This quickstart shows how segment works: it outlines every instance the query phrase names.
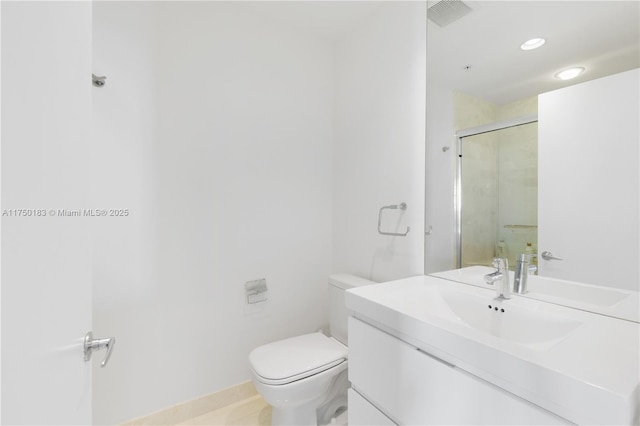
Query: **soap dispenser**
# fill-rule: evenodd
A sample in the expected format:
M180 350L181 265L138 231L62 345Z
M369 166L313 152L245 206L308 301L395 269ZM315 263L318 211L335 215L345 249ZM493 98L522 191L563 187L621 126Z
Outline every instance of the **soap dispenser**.
M537 244L532 244L532 264L537 266L538 264L538 256L537 258L538 251Z
M533 254L533 250L532 243L527 241L525 249L525 254L529 254L529 255Z
M537 261L537 250L536 250L531 242L527 242L526 244L524 253L528 255L530 260L531 265L533 265L537 266L538 262Z

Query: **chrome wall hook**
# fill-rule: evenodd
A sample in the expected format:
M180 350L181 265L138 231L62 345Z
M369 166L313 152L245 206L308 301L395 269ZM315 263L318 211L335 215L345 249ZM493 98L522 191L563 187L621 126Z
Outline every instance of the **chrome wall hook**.
M106 83L106 76L97 76L94 74L92 74L92 84L96 87L103 87Z

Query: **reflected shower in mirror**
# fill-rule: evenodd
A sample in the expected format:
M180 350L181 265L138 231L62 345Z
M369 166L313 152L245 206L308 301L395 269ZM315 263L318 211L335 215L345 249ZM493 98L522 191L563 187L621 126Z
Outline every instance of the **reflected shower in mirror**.
M504 257L509 259L509 264L513 270L516 254L537 251L538 140L537 127L538 101L536 96L501 105L495 104L462 92L456 92L453 97L454 103L454 126L456 130L458 155L456 189L457 267L480 265L491 266L493 257Z
M510 270L514 268L516 255L522 253L536 254L537 248L537 196L538 190L537 173L537 122L530 122L526 119L495 125L496 129L487 132L482 129L459 132L467 136L460 137L459 150L460 186L461 206L465 206L460 211L460 266L486 265L491 266L493 257L500 257L509 259ZM526 124L518 124L523 120Z

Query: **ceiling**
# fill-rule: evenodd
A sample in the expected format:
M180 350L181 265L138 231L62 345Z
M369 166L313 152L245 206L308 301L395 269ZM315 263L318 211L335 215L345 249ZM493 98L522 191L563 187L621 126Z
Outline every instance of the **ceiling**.
M464 1L474 10L443 28L428 20L427 49L427 74L429 80L472 95L496 104L503 104L559 88L635 68L640 67L640 1L608 1ZM572 66L583 66L587 70L576 79L564 82L554 78L554 73ZM546 44L537 50L523 51L518 47L524 42L535 37L546 38Z
M532 1L508 0L479 1L463 0L472 9L470 13L444 27L440 27L427 19L427 76L429 81L470 94L496 104L504 104L555 89L635 68L640 67L640 0L613 1L609 0ZM292 1L237 1L236 5L261 16L288 26L292 26L334 42L365 20L381 5L401 1L354 1L340 0ZM553 77L557 71L573 66L583 66L587 70L575 80L561 81ZM543 37L548 42L542 47L532 51L522 51L519 47L523 42L534 37ZM428 8L439 1L427 1Z
M385 1L313 0L295 0L267 1L236 1L235 6L257 15L288 26L295 27L305 32L331 41L335 41L351 30L364 20Z

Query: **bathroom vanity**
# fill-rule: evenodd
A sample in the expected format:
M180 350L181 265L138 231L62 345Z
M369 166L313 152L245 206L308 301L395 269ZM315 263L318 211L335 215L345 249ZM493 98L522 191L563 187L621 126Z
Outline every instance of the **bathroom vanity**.
M506 300L497 299L492 289L434 276L419 276L347 291L346 303L352 314L349 320L349 378L353 387L349 392L349 425L444 424L637 424L639 419L640 378L639 357L640 323L519 296Z

